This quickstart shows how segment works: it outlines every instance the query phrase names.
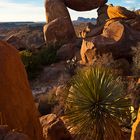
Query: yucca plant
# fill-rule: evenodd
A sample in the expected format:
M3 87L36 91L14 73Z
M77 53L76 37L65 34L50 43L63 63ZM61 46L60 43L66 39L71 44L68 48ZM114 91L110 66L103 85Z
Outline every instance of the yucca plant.
M126 97L125 97L123 89L123 85L120 81L120 78L117 77L112 74L110 70L99 68L88 68L79 72L74 76L72 80L72 84L66 99L66 116L68 120L67 123L68 128L77 136L81 136L79 140L86 140L90 139L95 140L120 140L122 136L121 129L120 125L128 118L130 118L130 100Z

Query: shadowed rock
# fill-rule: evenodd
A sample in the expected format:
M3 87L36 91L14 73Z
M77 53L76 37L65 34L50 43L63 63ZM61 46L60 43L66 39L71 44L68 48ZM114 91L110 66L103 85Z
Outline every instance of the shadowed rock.
M27 77L24 66L21 61L17 50L13 47L7 43L5 42L0 41L0 65L1 69L0 78L0 111L1 115L0 118L2 122L2 124L6 124L8 125L10 129L15 129L29 136L30 139L35 140L42 140L42 130L38 119L37 110L36 110L32 95L27 78Z

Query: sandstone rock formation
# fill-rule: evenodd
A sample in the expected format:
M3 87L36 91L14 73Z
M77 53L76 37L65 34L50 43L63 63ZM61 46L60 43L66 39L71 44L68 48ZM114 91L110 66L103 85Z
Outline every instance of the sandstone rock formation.
M118 7L108 6L107 10L109 18L102 26L98 26L98 25L89 32L87 32L83 40L81 51L82 62L85 63L93 64L99 55L103 54L104 53L112 53L114 59L116 59L125 58L129 60L132 58L132 54L131 47L136 45L136 44L140 39L140 32L139 28L140 22L139 18L137 17L135 13L128 10L122 7Z
M59 42L59 43L66 42L70 41L76 37L75 32L72 23L70 19L70 16L66 7L63 1L61 0L46 0L45 5L46 15L46 19L47 23L44 27L44 36L47 44Z
M133 125L132 128L131 140L139 140L140 138L140 109L139 109L137 117L137 119Z
M64 0L65 3L67 7L68 7L74 10L79 11L87 11L95 9L104 5L108 0L87 0L89 1L85 0L87 1L81 0Z
M18 54L18 51L13 47L7 43L5 42L0 41L0 65L1 69L0 78L0 116L1 124L5 124L8 125L11 130L15 129L29 136L30 139L35 140L42 140L42 130L38 119L37 110L36 110L32 95L27 78L27 76L23 65Z
M75 38L76 40L76 35L71 21L69 13L66 7L79 11L85 11L94 9L104 5L107 1L108 0L90 0L86 1L76 0L47 0L45 1L46 19L47 23L44 27L44 35L46 42L46 44L49 44L58 42L63 44L72 42Z
M118 18L128 19L132 19L136 17L136 16L135 12L130 11L123 7L119 6L115 6L109 5L107 9L107 14L108 12L109 19Z
M50 114L45 116L44 116L40 118L40 121L42 125L43 129L43 133L45 140L72 140L72 138L69 132L65 126L62 120L59 118L54 114Z

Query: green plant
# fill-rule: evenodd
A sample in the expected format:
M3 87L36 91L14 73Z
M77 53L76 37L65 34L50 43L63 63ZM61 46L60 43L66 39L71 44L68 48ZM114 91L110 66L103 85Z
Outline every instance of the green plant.
M57 51L55 47L53 46L49 46L45 48L43 48L39 51L37 53L33 53L29 51L25 50L20 52L20 54L22 61L25 66L29 79L31 79L31 80L37 77L37 76L39 72L42 68L43 65L48 65L53 63L56 62L56 51Z
M83 70L82 70L75 75L72 80L71 87L67 96L66 103L66 116L69 120L67 124L70 129L78 136L81 136L83 140L83 138L90 138L96 140L117 140L121 139L122 132L121 129L120 125L122 125L125 120L130 119L131 115L130 114L130 100L124 95L123 86L119 78L111 73L110 70L105 69L101 68L88 68Z

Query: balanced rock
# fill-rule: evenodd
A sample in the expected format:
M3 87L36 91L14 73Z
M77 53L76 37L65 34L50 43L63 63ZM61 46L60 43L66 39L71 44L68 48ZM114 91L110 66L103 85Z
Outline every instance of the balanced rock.
M61 0L46 0L45 2L46 18L47 23L44 27L44 36L47 44L50 43L56 43L57 41L61 43L64 41L69 41L76 37L73 25L72 24L69 13L63 1Z
M42 125L43 129L43 133L45 140L72 140L72 138L69 132L65 126L62 120L55 115L56 114L48 114L50 115L42 116L40 119L40 121Z
M13 47L7 43L5 42L0 41L0 65L1 69L0 78L0 111L1 115L0 117L2 124L4 124L8 125L11 130L14 129L28 135L30 139L35 140L42 140L42 131L41 126L39 122L37 112L32 95L27 78L26 72L24 66L21 61L20 57L17 50Z
M104 5L108 0L85 0L87 1L81 0L64 0L65 3L67 7L68 7L74 10L79 11L86 11L98 8L99 7Z

